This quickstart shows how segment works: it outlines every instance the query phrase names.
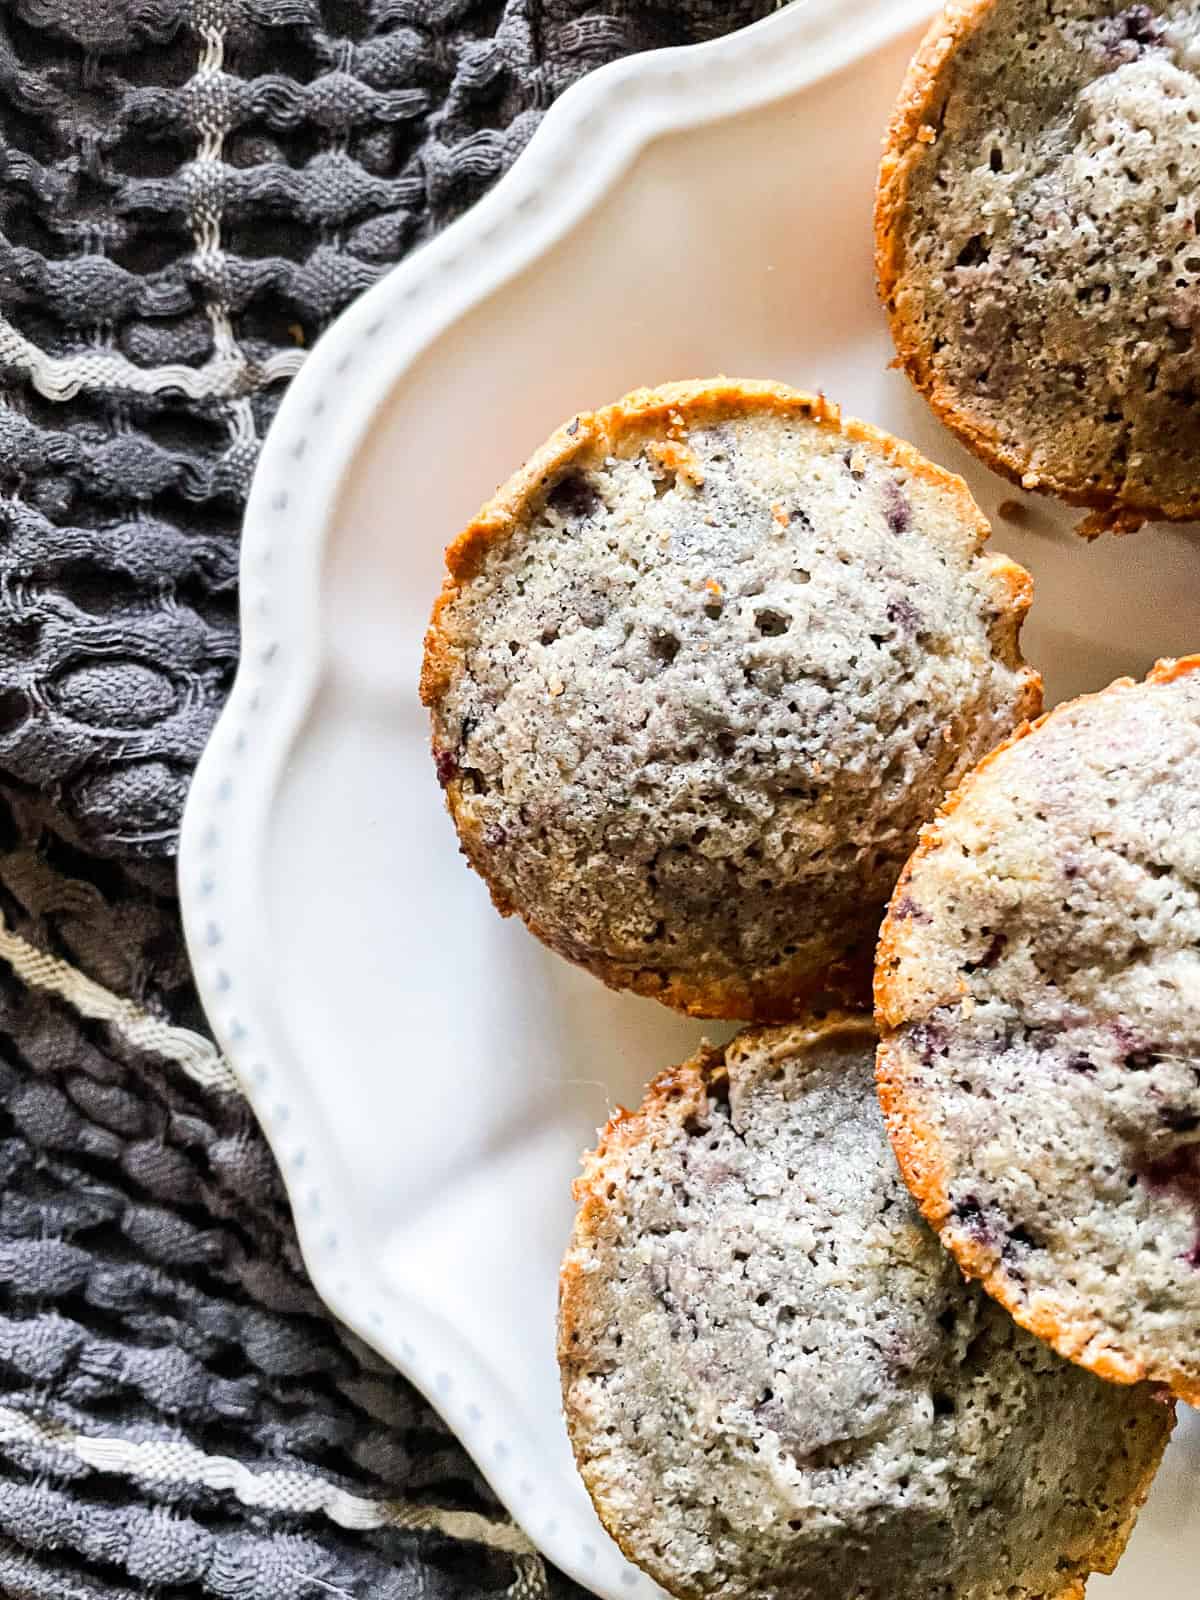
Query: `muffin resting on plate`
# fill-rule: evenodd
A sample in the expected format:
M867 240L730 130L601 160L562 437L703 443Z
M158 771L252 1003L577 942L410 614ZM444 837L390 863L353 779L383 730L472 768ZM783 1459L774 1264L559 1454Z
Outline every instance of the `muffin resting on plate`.
M1004 557L981 554L989 529L962 482L877 430L841 418L828 402L773 384L717 380L636 392L608 409L574 418L498 493L447 552L449 575L429 628L421 688L432 713L434 758L464 850L503 913L516 912L551 947L605 980L699 1015L786 1019L814 989L844 987L856 960L865 974L884 903L923 822L962 773L1040 704L1040 680L1020 657L1017 633L1031 593L1027 574Z
M1191 1402L1200 1402L1200 657L1160 664L1143 685L1122 679L1101 693L1066 704L980 766L928 831L897 890L880 942L877 1000L883 1035L879 1064L881 1095L902 1169L927 1218L962 1265L1028 1327L1066 1355L1114 1381L1157 1379Z
M911 67L890 128L880 177L876 218L878 274L900 360L942 419L992 466L1025 484L1097 510L1080 531L1130 528L1151 517L1191 519L1200 512L1200 251L1197 247L1196 196L1200 188L1200 0L1129 4L1116 0L956 0L936 21Z
M1171 1427L1172 1411L1149 1387L1117 1388L1060 1359L964 1278L910 1203L889 1148L873 1086L874 1034L867 1017L838 1016L739 1036L723 1051L708 1049L653 1083L641 1111L612 1121L576 1187L580 1208L562 1273L559 1345L565 1412L579 1467L601 1518L627 1555L682 1600L714 1596L737 1600L1078 1600L1091 1570L1109 1570L1120 1554Z

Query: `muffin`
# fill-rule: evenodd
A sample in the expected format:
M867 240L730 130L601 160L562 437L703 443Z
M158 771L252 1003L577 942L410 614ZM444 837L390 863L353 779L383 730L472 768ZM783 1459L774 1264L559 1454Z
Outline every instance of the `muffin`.
M989 528L961 482L875 429L842 418L827 401L774 384L718 380L637 392L603 411L574 417L500 491L446 553L449 574L427 636L421 693L432 714L434 759L465 854L485 880L501 913L516 912L547 945L606 981L700 1016L786 1019L814 990L854 988L868 996L870 956L886 899L924 821L959 777L1040 703L1040 680L1019 656L1018 631L1031 594L1027 573L1003 557L981 554Z
M630 1559L681 1600L776 1600L1075 1600L1091 1570L1110 1570L1120 1554L1169 1434L1173 1411L1149 1387L1116 1388L1061 1360L964 1279L911 1204L889 1150L873 1086L874 1032L865 1016L836 1016L742 1034L723 1050L707 1049L652 1085L641 1111L611 1122L576 1188L580 1208L562 1273L559 1345L566 1419L581 1472L602 1520Z
M981 764L926 833L898 887L881 937L877 978L880 1090L893 1143L910 1190L959 1263L1026 1326L1065 1356L1118 1383L1154 1379L1195 1404L1200 1398L1200 657L1159 664L1144 684L1121 679L1101 693L1068 703Z
M1148 518L1189 519L1200 515L1200 253L1195 230L1200 177L1200 4L1192 0L1129 5L1099 0L957 0L936 21L909 70L885 143L876 208L877 274L901 362L941 419L992 467L1019 482L1094 510L1081 532L1134 529Z

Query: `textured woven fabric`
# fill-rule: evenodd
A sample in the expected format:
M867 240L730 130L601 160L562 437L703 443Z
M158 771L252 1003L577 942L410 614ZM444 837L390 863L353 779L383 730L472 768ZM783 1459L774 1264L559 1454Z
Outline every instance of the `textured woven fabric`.
M74 838L103 853L170 854L189 776L229 684L236 660L236 528L259 442L284 385L326 323L402 254L468 205L517 156L549 101L585 69L635 48L693 40L742 23L771 8L765 0L700 0L602 7L546 0L12 0L0 10L0 436L0 774L47 794Z
M45 831L31 809L0 806L0 1353L0 1594L111 1596L161 1584L178 1593L288 1600L308 1581L320 1592L393 1597L541 1587L540 1565L501 1518L462 1450L407 1386L327 1317L304 1277L278 1175L246 1106L195 1019L173 901L110 863L102 872Z
M683 0L662 6L510 0L6 0L0 7L0 1593L12 1600L273 1599L328 1595L389 1600L569 1590L503 1516L455 1440L407 1386L327 1317L304 1277L282 1188L267 1149L199 1015L181 942L170 862L186 782L236 667L236 528L257 448L282 389L329 318L407 250L469 204L521 150L544 106L585 69L636 48L691 41L753 20L771 0Z

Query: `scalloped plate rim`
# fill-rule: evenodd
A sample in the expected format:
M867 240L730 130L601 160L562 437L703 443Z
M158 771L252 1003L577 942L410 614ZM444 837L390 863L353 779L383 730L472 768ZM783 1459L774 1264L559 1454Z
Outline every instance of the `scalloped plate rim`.
M508 174L469 212L390 271L346 310L320 339L284 397L260 454L244 520L240 573L241 658L230 696L197 767L180 831L179 876L184 929L197 987L209 1021L276 1155L293 1206L299 1243L314 1286L334 1314L414 1383L455 1429L506 1507L556 1565L596 1592L609 1595L660 1592L612 1548L567 1548L530 1504L511 1443L499 1457L484 1436L461 1373L474 1374L470 1341L416 1307L402 1335L380 1315L363 1247L338 1231L338 1154L323 1148L302 1081L291 1081L269 965L255 933L254 861L290 749L320 684L323 652L318 623L325 538L345 480L380 404L432 341L550 249L609 193L640 151L661 134L744 114L816 84L921 24L937 9L932 0L868 0L849 18L842 0L798 0L790 7L721 40L623 58L589 74L557 100ZM485 263L471 247L502 240L518 217L524 231ZM588 136L571 150L570 131ZM438 1344L438 1361L421 1352Z

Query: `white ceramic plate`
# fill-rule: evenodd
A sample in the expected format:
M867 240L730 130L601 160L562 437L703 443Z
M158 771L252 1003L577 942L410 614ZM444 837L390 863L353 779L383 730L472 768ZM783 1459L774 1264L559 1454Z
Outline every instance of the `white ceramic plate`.
M507 1506L551 1559L604 1597L653 1592L599 1529L574 1471L560 1416L553 1346L557 1263L569 1228L577 1159L615 1103L637 1104L646 1079L690 1050L702 1031L650 1003L616 996L542 950L516 922L502 923L459 856L433 775L416 687L422 635L447 542L498 482L564 417L644 383L724 372L817 387L966 475L989 514L1013 492L966 458L895 373L872 286L870 208L880 132L930 0L804 0L751 30L711 45L622 61L592 75L553 108L518 166L478 207L359 301L321 342L286 397L263 453L245 523L242 575L243 658L233 695L197 774L185 820L180 873L191 955L207 1010L281 1160L311 1276L332 1309L414 1380L458 1432ZM1199 646L1200 552L1184 530L1156 530L1087 548L1048 505L1030 501L1020 531L1000 528L996 542L1032 567L1039 588L1025 643L1054 700ZM1094 1583L1094 1600L1192 1596L1200 1559L1200 1435L1186 1419L1119 1577Z

